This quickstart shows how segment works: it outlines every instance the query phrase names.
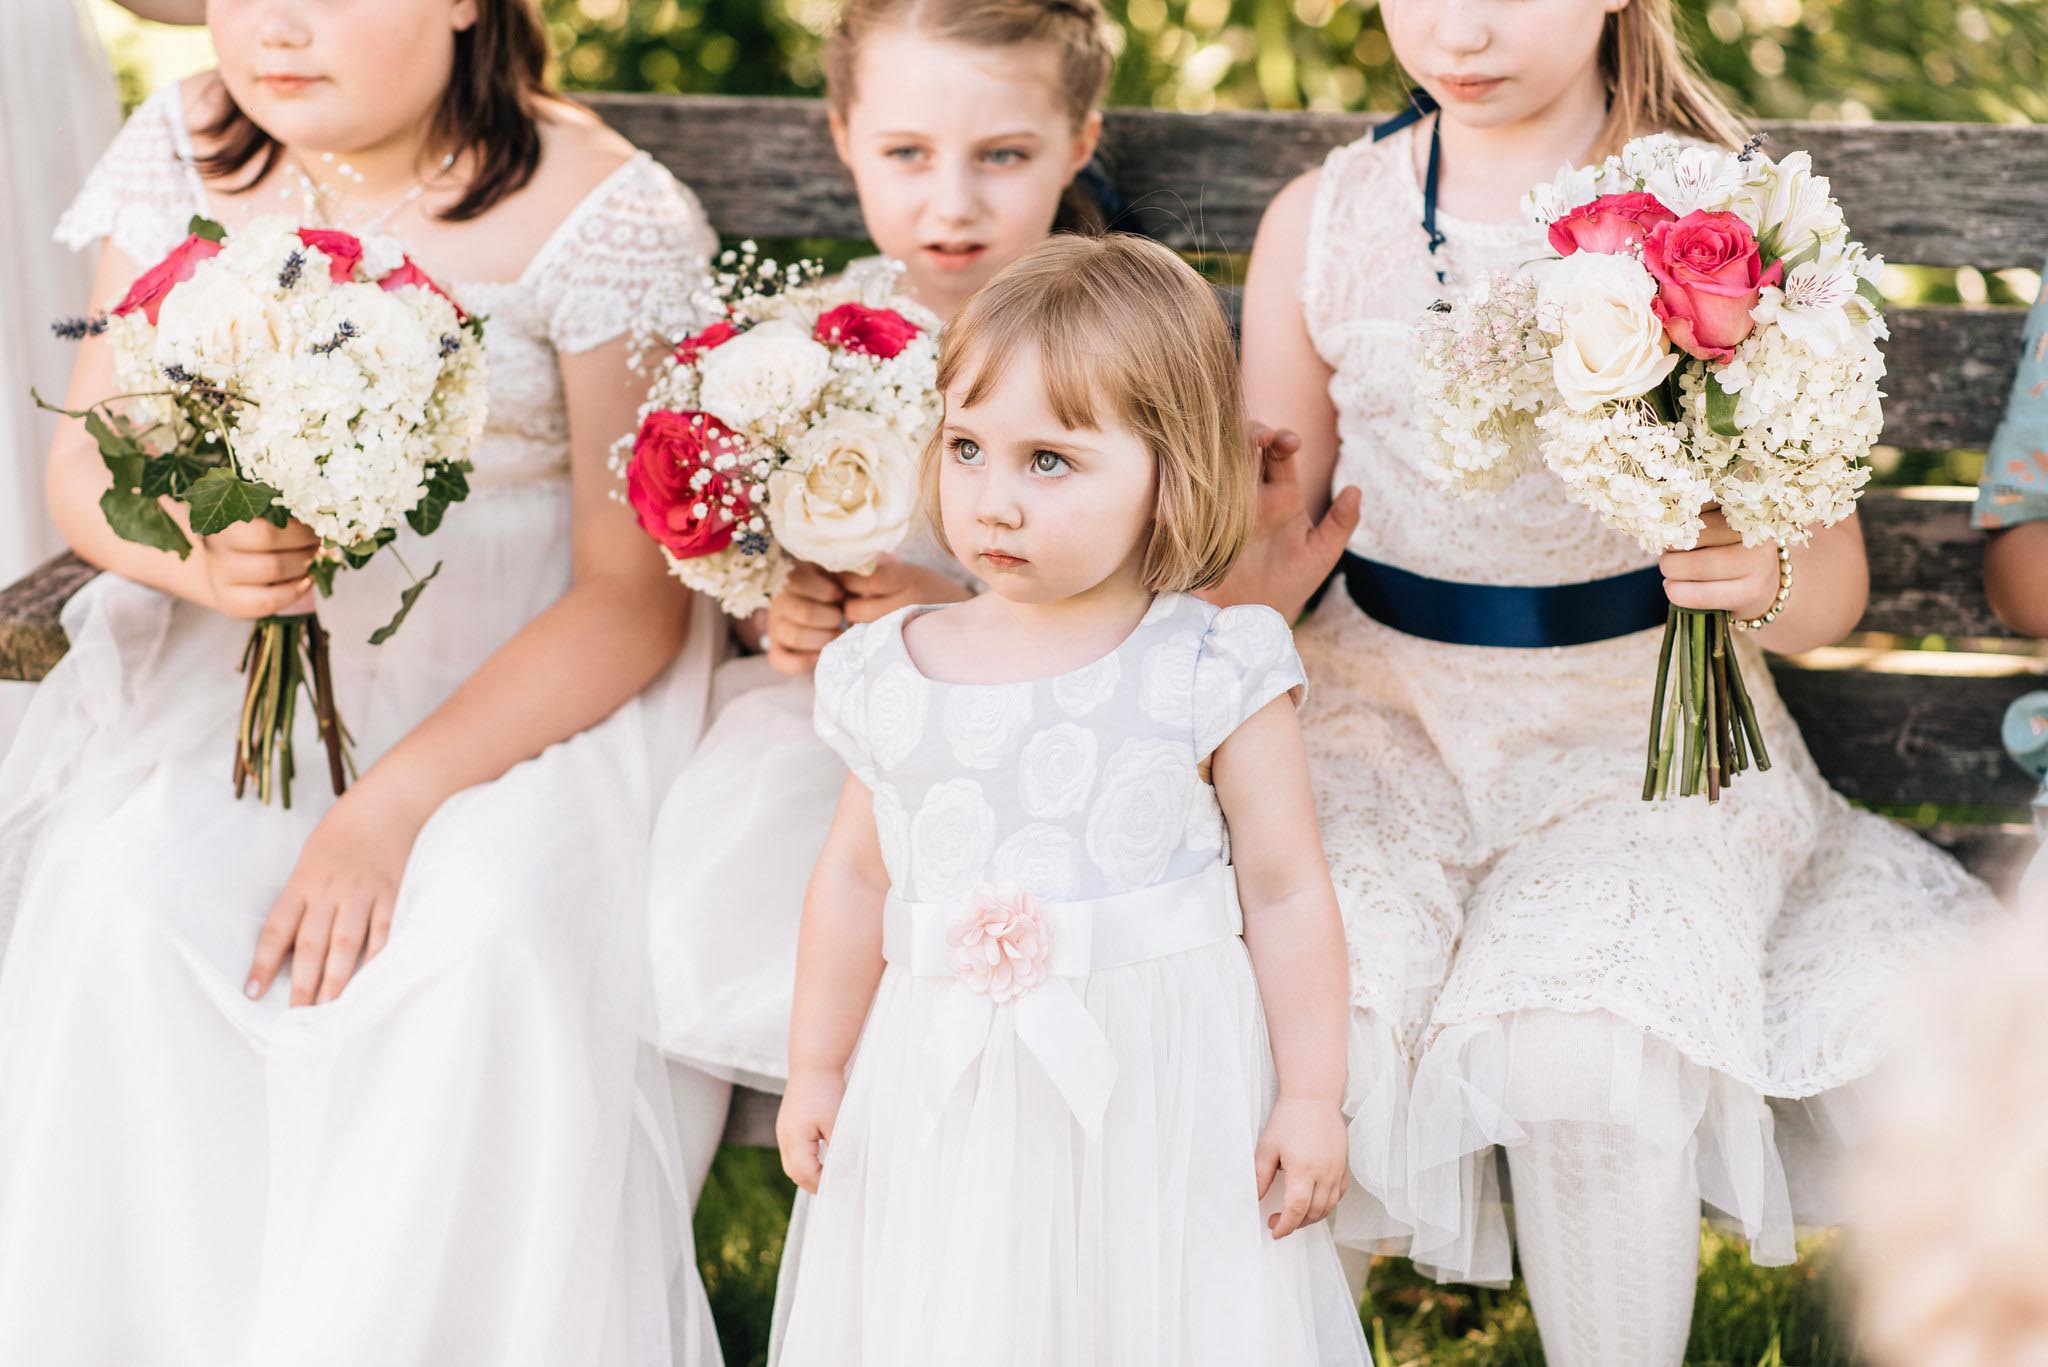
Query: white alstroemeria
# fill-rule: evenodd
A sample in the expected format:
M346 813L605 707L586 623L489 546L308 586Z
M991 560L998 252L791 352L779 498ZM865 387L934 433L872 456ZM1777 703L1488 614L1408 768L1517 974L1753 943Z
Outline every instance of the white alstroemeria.
M1668 158L1646 171L1642 178L1643 187L1680 219L1695 211L1725 211L1747 179L1747 167L1722 148L1682 144Z
M1670 133L1657 133L1631 140L1613 160L1633 186L1643 186L1650 177L1666 170L1687 145Z
M1787 273L1780 287L1765 287L1750 314L1759 325L1780 327L1788 337L1820 355L1831 356L1841 349L1866 345L1885 334L1880 312L1858 291L1859 277L1855 262L1837 246L1829 246L1819 256L1796 265Z
M1521 210L1527 219L1538 226L1546 228L1569 211L1598 197L1598 168L1563 165L1550 182L1537 184L1522 199Z
M1788 260L1842 236L1845 224L1839 207L1832 198L1829 179L1812 174L1810 154L1796 150L1779 162L1753 153L1747 179L1730 204L1777 256Z

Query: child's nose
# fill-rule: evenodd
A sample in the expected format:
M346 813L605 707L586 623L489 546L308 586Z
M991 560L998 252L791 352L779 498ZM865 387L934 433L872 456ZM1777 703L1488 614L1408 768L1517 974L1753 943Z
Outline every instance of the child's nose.
M1485 49L1490 37L1480 3L1475 0L1446 0L1436 7L1435 40L1449 55L1461 57L1473 55Z
M960 226L973 222L979 213L979 197L977 180L971 167L963 162L949 162L941 172L932 208L940 221L948 226Z

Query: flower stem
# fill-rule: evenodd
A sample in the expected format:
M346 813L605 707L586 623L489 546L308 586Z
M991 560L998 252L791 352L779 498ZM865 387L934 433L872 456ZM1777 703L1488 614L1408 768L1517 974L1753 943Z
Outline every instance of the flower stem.
M1646 801L1655 798L1662 771L1660 737L1667 698L1669 674L1677 623L1675 608L1667 613L1667 620L1661 643L1651 711L1651 722L1646 763L1643 797Z

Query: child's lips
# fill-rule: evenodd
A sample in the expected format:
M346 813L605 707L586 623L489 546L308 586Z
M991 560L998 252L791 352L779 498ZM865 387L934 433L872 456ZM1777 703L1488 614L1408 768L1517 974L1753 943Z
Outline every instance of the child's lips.
M1442 77L1440 83L1447 95L1460 100L1474 100L1491 93L1504 83L1504 78L1497 77L1456 75Z
M991 549L980 552L979 559L997 569L1013 569L1028 563L1024 558L1000 551Z
M939 267L957 269L976 263L987 251L985 244L975 243L927 243L921 249L926 259Z

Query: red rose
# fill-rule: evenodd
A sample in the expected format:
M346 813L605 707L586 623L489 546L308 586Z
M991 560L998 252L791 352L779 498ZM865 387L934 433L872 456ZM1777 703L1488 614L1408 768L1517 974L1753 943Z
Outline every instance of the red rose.
M1784 274L1782 261L1763 269L1754 233L1742 219L1733 213L1696 211L1678 221L1656 225L1644 241L1642 260L1659 286L1651 305L1674 343L1694 358L1725 361L1755 326L1750 314L1764 286L1777 284Z
M738 330L724 319L710 325L698 333L683 339L676 348L675 355L678 362L685 365L694 364L704 353L721 345L738 335Z
M455 310L458 319L466 321L469 315L429 276L407 255L400 266L387 273L376 282L384 291L392 291L405 286L418 286L429 290L447 300Z
M1677 216L1649 193L1606 194L1565 214L1549 227L1549 244L1563 257L1580 250L1613 255L1640 245L1656 225L1676 221Z
M638 432L628 473L628 498L644 531L680 560L714 554L732 544L735 525L752 511L745 485L730 473L712 469L711 459L725 451L743 449L742 441L707 413L662 411L649 414Z
M896 357L922 330L893 310L869 308L857 303L848 303L833 308L819 317L813 338L822 343L835 343L847 350L884 359Z
M363 258L364 250L360 239L349 233L334 230L301 228L297 235L306 247L319 250L328 257L332 283L348 283L352 278L355 270Z
M141 309L151 326L157 323L162 302L176 285L190 279L200 262L218 254L222 244L197 235L188 237L163 260L139 277L113 311L117 315L125 315Z

